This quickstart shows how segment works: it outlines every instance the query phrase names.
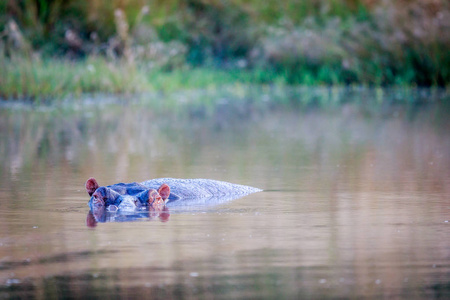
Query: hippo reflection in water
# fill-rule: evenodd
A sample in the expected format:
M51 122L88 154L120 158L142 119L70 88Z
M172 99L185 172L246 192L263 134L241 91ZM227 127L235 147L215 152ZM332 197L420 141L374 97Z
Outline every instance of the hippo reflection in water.
M87 226L95 226L97 222L111 222L132 221L140 219L153 219L158 218L162 221L168 221L169 217L169 207L174 209L217 204L236 199L262 190L253 187L214 180L206 179L186 179L164 178L155 179L138 183L120 183L108 186L100 186L94 178L89 178L86 183L86 190L91 197L89 202L90 210L87 219Z

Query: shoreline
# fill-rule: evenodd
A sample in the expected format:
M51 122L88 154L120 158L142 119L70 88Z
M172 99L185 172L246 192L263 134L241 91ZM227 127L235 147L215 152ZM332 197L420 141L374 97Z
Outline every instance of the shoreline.
M433 89L448 90L450 86L429 86L421 87L409 82L403 82L399 79L400 84L384 85L378 85L365 82L357 82L349 84L342 82L329 83L310 76L309 81L289 82L283 73L252 69L223 69L215 67L192 67L187 65L170 71L158 69L146 70L140 66L139 62L128 63L121 60L109 61L101 57L91 57L84 60L72 61L56 58L32 59L17 58L0 60L0 66L4 71L0 76L0 100L5 101L16 101L20 99L32 102L52 102L71 97L79 97L86 94L111 94L116 95L139 94L151 92L171 93L178 91L202 89L216 89L223 86L244 85L251 85L293 87L303 86L314 87L362 88L387 89L394 88L405 89Z

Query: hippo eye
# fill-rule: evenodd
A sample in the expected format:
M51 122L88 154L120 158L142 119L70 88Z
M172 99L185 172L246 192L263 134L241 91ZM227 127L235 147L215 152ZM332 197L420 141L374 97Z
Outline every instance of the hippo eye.
M102 196L98 194L94 194L93 197L93 203L96 205L104 205L105 202Z

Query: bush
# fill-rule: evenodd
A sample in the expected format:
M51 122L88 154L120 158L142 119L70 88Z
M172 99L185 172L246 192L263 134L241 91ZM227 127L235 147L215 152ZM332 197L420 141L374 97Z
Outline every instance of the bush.
M347 84L358 83L376 85L401 84L445 86L450 83L450 3L446 0L402 0L398 1L374 0L297 1L223 0L173 0L161 1L131 0L115 1L93 0L21 0L0 2L0 23L0 54L6 57L17 55L28 57L39 55L43 57L55 56L72 59L85 59L92 56L101 56L111 61L125 60L128 64L139 65L140 71L148 72L154 69L170 70L183 68L187 65L219 67L225 69L250 69L257 75L255 80L267 82L276 78L289 83L322 84Z
M254 64L267 69L285 73L289 83L307 83L311 76L320 83L349 83L356 82L379 85L394 84L438 85L443 86L450 82L450 35L448 31L450 24L450 4L444 1L425 1L421 2L409 1L405 3L395 4L384 2L373 8L373 12L368 20L362 20L356 16L343 18L337 17L321 20L308 18L298 25L288 22L270 28L252 53L251 60Z

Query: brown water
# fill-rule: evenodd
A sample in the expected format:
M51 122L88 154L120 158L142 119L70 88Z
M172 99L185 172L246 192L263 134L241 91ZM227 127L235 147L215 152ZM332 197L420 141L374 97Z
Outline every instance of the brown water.
M0 112L0 298L156 298L160 299L325 298L450 298L450 99L441 100L435 94L417 92L393 93L365 90L349 93L344 90L246 90L241 88L221 94L220 105L200 104L211 102L216 92L192 92L176 95L150 95L137 101L76 101L76 106L61 105L52 107L2 106ZM86 226L88 196L83 184L92 175L102 184L139 181L160 177L209 178L254 186L266 190L227 203L171 212L166 223L156 216L136 222L100 223L93 229Z

